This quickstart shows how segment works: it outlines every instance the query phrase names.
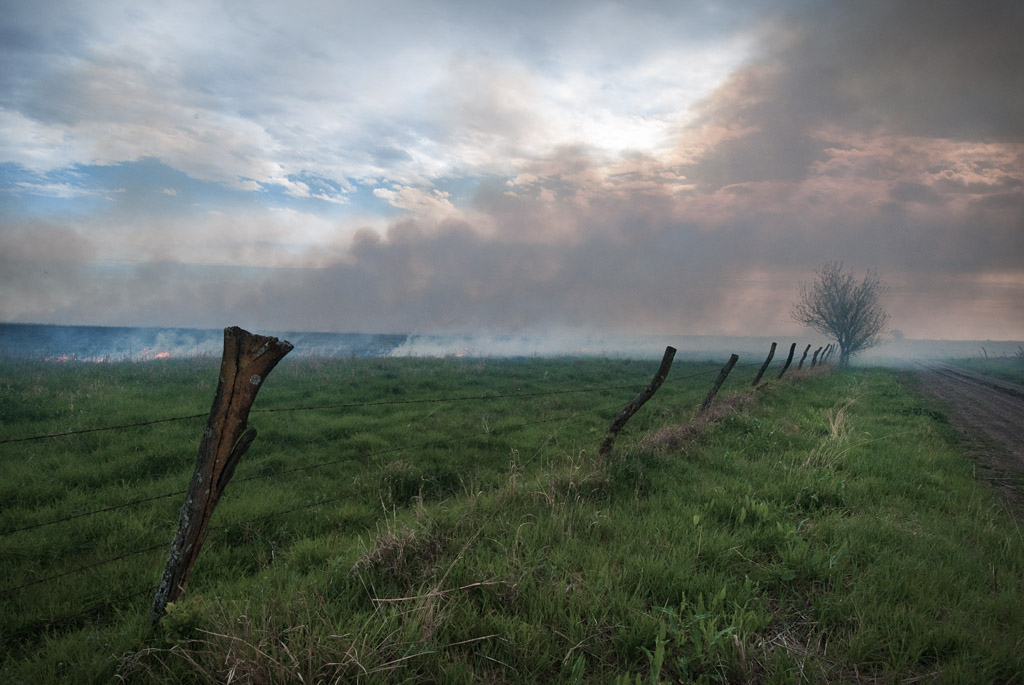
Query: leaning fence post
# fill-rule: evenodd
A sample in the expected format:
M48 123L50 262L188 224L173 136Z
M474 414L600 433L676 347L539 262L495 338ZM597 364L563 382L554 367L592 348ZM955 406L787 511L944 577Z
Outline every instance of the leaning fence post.
M709 406L739 358L737 354L732 354L729 360L721 370L713 385L700 408L700 412L704 412Z
M772 342L771 345L770 350L766 359L760 368L752 383L752 387L757 385L761 379L765 371L772 360L775 353L777 344L776 342Z
M819 354L823 349L823 347L818 347L815 351L812 357L811 368L813 368L816 366Z
M791 364L793 359L797 343L793 342L791 346L787 359L784 365L778 374L776 379L781 379Z
M798 365L798 370L802 369L802 367L810 349L812 348L812 344L808 344L805 349L803 353L802 357Z
M627 422L653 395L664 381L669 372L676 352L675 348L667 346L662 361L655 375L647 387L639 394L622 410L609 427L609 433L599 449L598 456L605 456L610 452L617 436Z
M256 437L256 429L246 426L250 409L263 382L279 361L293 349L292 344L273 337L256 335L237 327L224 329L224 348L219 380L207 424L202 434L195 471L180 512L179 527L172 542L165 570L155 596L150 618L155 625L166 612L166 606L180 594L204 540L208 522L218 501L242 456Z

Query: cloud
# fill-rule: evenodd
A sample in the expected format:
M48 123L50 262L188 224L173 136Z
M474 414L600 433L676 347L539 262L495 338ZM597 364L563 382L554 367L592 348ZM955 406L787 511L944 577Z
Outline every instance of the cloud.
M708 11L695 3L686 16L640 5L629 8L563 3L532 14L520 9L457 3L422 8L403 3L377 3L368 7L304 1L296 8L258 1L231 15L221 6L195 2L185 9L64 2L53 12L22 9L6 18L14 40L4 61L31 66L0 104L10 111L0 129L11 146L3 158L40 173L75 164L100 165L155 158L194 177L249 190L275 184L298 197L307 197L303 172L338 184L384 177L404 185L421 185L452 174L515 173L516 165L553 147L593 140L613 151L663 146L688 102L706 90L743 56L735 40L729 50L709 39L692 19ZM624 26L645 27L642 42ZM611 74L592 72L598 56ZM55 38L66 32L75 36L56 48Z
M982 7L960 2L874 2L786 7L769 22L760 42L758 54L699 106L700 115L681 143L696 163L690 169L695 178L712 186L767 180L798 180L807 176L835 142L831 134L842 131L893 138L910 137L959 142L1024 143L1024 121L1010 113L1024 111L1024 72L1014 66L1024 63L1024 46L1017 38L1024 30L1024 13L1018 3L996 1Z
M792 330L787 311L796 284L822 262L839 258L855 269L874 267L893 279L892 302L909 337L980 328L1024 337L1019 309L1024 232L1024 152L1021 13L1016 4L900 1L813 5L773 0L738 7L704 3L331 3L304 0L286 5L259 1L234 9L203 2L168 8L118 3L58 3L14 9L2 22L11 40L1 45L0 96L0 166L4 212L0 237L9 265L0 318L179 324L245 322L273 329L515 333L543 329L709 333Z

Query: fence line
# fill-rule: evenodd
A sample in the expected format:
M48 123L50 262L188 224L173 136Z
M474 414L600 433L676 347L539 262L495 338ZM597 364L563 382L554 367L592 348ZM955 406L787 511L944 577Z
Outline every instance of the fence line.
M269 473L232 479L237 483L272 478L291 473L316 469L348 462L362 461L385 454L432 446L437 444L455 442L534 425L562 420L568 417L562 416L554 418L537 420L458 436L448 436L425 442L407 444L358 455L307 465L280 470ZM126 508L153 501L185 494L188 490L179 490L172 492L153 496L76 514L40 523L0 531L0 537L20 532L59 524L81 518Z
M250 413L279 413L402 405L492 400L552 396L568 394L578 394L635 388L635 386L623 384L588 388L525 393L513 393L493 395L462 396L409 400L392 400L372 402L345 403L296 407L266 408L253 408ZM23 437L0 439L0 445L5 444L58 438L91 433L111 431L204 418L209 416L205 413L158 419L134 423L97 427ZM717 372L716 368L666 380L665 383L677 382ZM745 368L759 364L755 363L739 365L737 368Z
M14 443L56 438L98 432L118 430L152 425L162 423L174 422L207 417L208 413L187 416L159 419L136 423L85 429L17 438L11 438L0 440L0 444Z
M90 570L105 565L144 553L161 549L166 549L167 544L166 540L158 544L149 547L128 552L109 558L82 566L70 569L60 573L45 577L36 579L20 585L0 589L0 595L4 595L36 585L47 583L61 578Z
M336 502L363 497L379 489L380 485L376 484L363 489L285 509L273 511L243 520L209 526L207 530L221 530L244 525ZM167 548L166 540L153 546L131 551L19 585L0 589L0 596L38 585L44 584L142 554ZM508 431L539 424L561 421L579 415L575 413L571 415L528 422L480 433L470 434L423 443L385 450L363 456L367 458L381 454L451 441L455 443L468 438L492 434L499 431ZM346 522L344 529L377 517L379 513L375 512Z
M58 519L36 524L0 531L0 537L15 533L58 524L77 519L115 510L121 509L156 500L169 498L175 496L185 494L188 490L181 490L173 492L134 500L129 502L71 515Z
M284 408L253 409L252 413L267 413L293 411L310 411L340 408L354 408L423 403L435 403L527 397L537 397L633 388L636 386L616 385L593 388L529 393L519 393L495 395L464 396L418 400L405 400ZM0 531L0 537L16 533L68 522L77 519L139 505L149 502L185 494L188 490L177 490L172 492L152 496L71 515L48 521ZM387 449L354 457L350 457L259 475L235 479L235 483L276 477L284 474L306 470L311 470L350 461L355 461L383 454L426 446L451 439L445 438L433 442L413 444ZM208 415L202 414L114 426L0 441L0 443L26 441L92 432L129 428L167 422L201 418ZM666 379L665 384L682 381L719 372L717 368ZM759 366L758 362L738 364L734 368L748 368ZM476 437L487 434L487 431L470 435Z
M273 478L302 471L308 471L348 462L365 461L377 456L447 443L454 444L477 437L494 435L539 424L566 421L579 416L578 411L568 415L533 421L467 434L389 448L354 456L237 479L242 482ZM523 393L448 397L413 400L396 400L301 407L254 409L254 413L271 413L418 404L423 404L553 396L635 388L635 385L616 385L593 388ZM166 541L153 546L128 552L46 577L0 590L0 595L6 595L26 588L44 584L166 547ZM1 536L67 522L73 520L184 494L185 489L139 499L32 525L0 531ZM207 414L197 414L121 425L70 431L60 433L0 440L0 444L12 443L131 428L201 418ZM210 526L211 529L222 529L250 523L365 495L382 487L377 483L371 487L287 509L272 512L241 521ZM76 614L52 618L36 624L27 630L18 631L8 637L35 631L38 627L89 615L102 606L112 606L115 602L106 602ZM716 373L719 369L713 368L664 381L675 382ZM344 528L378 517L378 512L345 522ZM147 589L121 599L125 601L153 591L151 583ZM823 363L827 356L823 355L818 359L819 348L813 362ZM759 366L758 361L737 366L743 368ZM770 356L763 364L762 372L772 361ZM792 361L792 349L786 367Z
M253 476L235 481L239 482L269 478L298 471L314 469L345 462L365 460L376 456L444 443L456 443L477 437L516 430L530 426L561 421L578 416L575 412L571 415L525 422L486 431L443 438L421 443L409 444L368 453L364 455L315 464L263 475ZM29 587L58 579L133 556L158 549L166 549L166 541L157 545L129 552L16 586L0 589L0 596ZM372 487L284 510L273 512L242 521L211 526L211 530L246 524L251 522L354 497L359 497L375 490L378 486ZM36 526L40 527L64 521L59 520ZM180 492L171 494L184 494L185 490Z
M468 401L480 401L551 396L629 389L636 386L624 384L620 385L526 393L513 393L493 395L462 396L407 400L392 400L372 402L345 403L296 407L266 408L253 408L250 413L278 413L404 405L442 403ZM49 439L98 432L110 431L147 426L162 423L175 422L208 417L208 413L166 418L134 423L83 429L16 438L0 439L0 445L4 444ZM704 371L674 379L676 381L703 375L710 372Z
M75 613L61 615L28 625L6 634L6 639L11 640L36 633L43 629L57 625L66 624L74 620L84 618L94 614L101 608L111 608L118 604L139 598L146 595L151 595L157 586L153 583L148 583L146 587L128 595L123 596L111 601L97 603Z

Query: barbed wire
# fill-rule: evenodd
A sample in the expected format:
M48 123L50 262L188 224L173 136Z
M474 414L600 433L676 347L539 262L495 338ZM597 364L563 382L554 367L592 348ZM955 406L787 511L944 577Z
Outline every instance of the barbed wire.
M166 549L170 546L168 542L164 542L145 548L131 551L109 558L67 570L63 572L40 578L18 585L0 589L0 595L9 594L36 585L48 583L70 575L81 573L86 571L134 556L157 550L162 548Z
M579 414L575 413L570 415L533 421L454 436L447 436L428 441L397 446L371 452L362 455L337 459L235 479L235 482L245 482L278 477L297 472L313 470L352 461L365 461L378 456L447 443L457 443L461 441L540 424L566 420ZM404 400L364 403L350 403L289 408L276 408L257 410L265 413L285 411L306 411L345 407L355 407L513 398L546 396L616 389L635 388L634 384L581 389L525 393L449 397L417 400ZM172 492L138 499L119 504L70 515L48 521L0 531L0 536L59 524L86 517L185 494L188 490L177 490ZM2 594L98 566L151 550L156 548L147 548L132 552L19 586L0 590ZM171 421L198 418L205 415L192 415L185 417L163 419L120 426L84 430L38 437L38 438L139 426ZM680 381L714 373L718 369L710 369L670 379ZM759 365L759 363L749 363L740 367L745 368ZM5 441L9 442L37 438L25 438Z
M541 392L519 392L477 395L461 395L449 397L429 397L417 399L392 399L370 402L342 402L330 404L315 404L304 406L281 406L281 408L260 408L252 410L249 414L270 414L290 412L306 412L343 409L360 409L372 406L388 406L406 404L420 404L467 401L487 401L495 399L512 399L522 397L539 397L630 389L636 385L624 384L562 390L549 390ZM20 437L11 437L0 440L0 444L49 439L147 426L206 418L208 413L161 419L109 426L102 426ZM710 369L683 376L667 379L665 383L675 383L689 379L716 373L719 369ZM761 362L753 361L736 367L740 369L759 366ZM778 363L780 358L771 362Z
M90 433L125 429L152 425L162 423L175 422L207 417L208 413L177 417L173 417L119 425L89 428L55 433L43 434L32 436L16 438L9 438L0 440L0 444L14 443L56 438Z
M540 424L567 421L578 416L578 411L567 415L531 421L417 443L403 445L349 457L236 479L237 482L253 481L322 468L350 461L366 461L378 456L447 443L457 443L474 438L498 434ZM269 413L383 406L540 397L637 388L635 383L599 387L539 392L498 394L356 403L345 403L300 407L256 409L253 413ZM158 544L135 550L0 590L1 596L115 563L131 557L167 548L169 543L165 541ZM357 499L381 488L381 483L360 490L268 513L240 521L210 526L210 530L226 529L350 499ZM185 489L71 515L62 518L0 532L0 536L57 524L85 517L185 494ZM120 599L93 605L78 613L50 618L9 634L7 638L37 632L40 628L91 615L101 608L138 597L154 590L151 584L144 589ZM0 444L27 441L136 427L201 418L207 414L195 414L187 416L167 418L129 424L2 440ZM718 367L673 378L665 382L677 382L718 372ZM343 529L375 518L380 514L374 513L344 522ZM744 368L760 366L763 362L752 362L738 366ZM775 359L772 364L783 364L783 359Z
M124 503L101 508L94 510L83 512L44 522L0 531L0 537L15 533L58 524L77 519L115 510L121 509L156 500L169 498L174 496L186 494L188 490L179 490L172 492L134 500Z
M633 384L616 385L587 388L524 393L513 393L414 399L406 400L391 400L371 402L355 402L295 407L263 408L253 408L249 414L312 411L321 410L440 403L468 401L482 401L577 394L634 388ZM124 424L83 429L0 440L0 444L4 444L49 439L91 433L141 427L162 423L175 422L207 417L209 413L203 413Z
M95 615L102 609L109 609L119 604L135 600L140 597L155 593L157 585L148 583L145 587L127 595L122 596L112 600L95 603L78 612L51 617L47 619L28 624L4 635L4 639L9 642L25 636L36 634L55 625L66 625L76 620Z
M591 388L514 394L463 396L414 400L402 400L362 403L349 403L303 407L258 409L252 411L266 413L292 411L308 411L338 408L370 407L375 406L514 398L519 397L534 397L624 389L636 389L636 384ZM501 429L494 429L463 436L446 437L431 441L389 448L357 457L349 457L237 479L235 483L275 477L289 473L320 468L344 462L370 458L384 454L429 446L443 442L484 435ZM0 537L24 531L55 525L90 516L126 508L149 502L185 494L188 490L177 490L172 492L138 499L119 504L70 515L48 521L0 531ZM12 442L73 434L147 425L157 423L198 418L206 415L192 415L185 417L171 418L133 424L93 429L4 441L0 442ZM678 382L718 372L717 367L707 370L667 379L665 383ZM758 366L758 361L736 366L743 368Z
M87 571L131 557L164 548L169 548L170 542L166 541L159 544L125 553L14 586L0 589L0 596ZM268 513L237 522L209 526L206 530L214 530L249 524L253 522L323 505L339 501L361 497L378 489L378 484L364 489L286 509ZM407 445L363 455L364 460L381 454L411 449L419 446L436 444L442 442L458 442L466 439L483 435L491 435L497 432L515 430L535 425L567 420L578 415L574 412L572 415L526 422L482 432L444 438L417 445ZM318 468L345 460L329 462L286 470L290 472ZM282 472L250 477L236 482L279 476ZM367 516L354 520L358 522L371 517Z
M351 461L363 461L386 454L427 447L443 443L459 441L539 424L562 420L564 416L554 418L544 419L490 429L467 434L438 438L428 441L395 446L356 456L348 457L296 467L234 479L233 482L238 483L277 477L296 472L312 470ZM128 502L70 515L43 522L0 531L0 537L16 533L59 524L77 519L130 507L149 502L186 494L188 489L133 500Z

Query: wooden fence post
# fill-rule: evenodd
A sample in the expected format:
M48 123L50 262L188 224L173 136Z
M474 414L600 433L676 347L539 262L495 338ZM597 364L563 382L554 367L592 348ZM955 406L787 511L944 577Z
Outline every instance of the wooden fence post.
M815 351L812 357L811 368L815 367L817 363L819 354L823 349L823 347L818 347Z
M777 343L772 341L770 350L766 359L760 368L751 385L752 387L757 385L761 379L764 373L774 356L776 349Z
M812 346L812 344L808 344L804 351L801 359L798 366L798 370L802 369L803 364L807 357L808 353Z
M599 456L606 456L611 450L617 436L630 418L651 398L667 377L677 350L669 345L665 351L662 361L655 375L647 387L639 394L622 410L609 427L609 433L599 449Z
M207 424L202 434L195 471L180 512L179 527L172 542L165 570L155 596L150 618L155 625L165 613L167 604L175 600L182 590L204 540L207 527L215 506L243 455L256 437L256 430L246 426L251 406L263 382L279 361L293 349L292 344L273 337L256 335L237 327L224 329L224 347L219 381Z
M784 365L778 374L776 379L781 379L791 364L794 356L797 343L795 341L791 346L787 359Z
M732 354L729 360L720 372L717 378L701 406L700 412L704 412L709 406L739 358L737 354Z

